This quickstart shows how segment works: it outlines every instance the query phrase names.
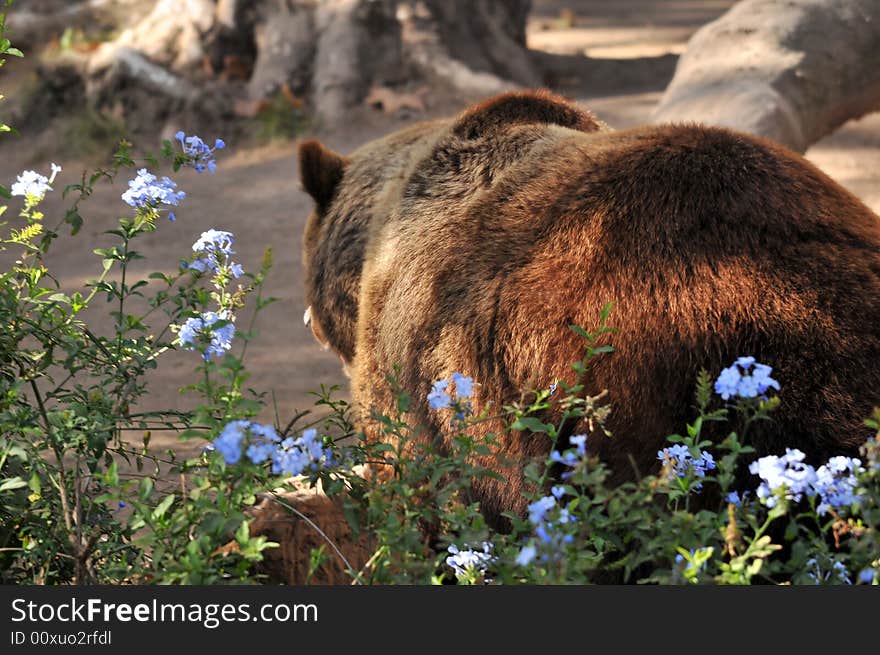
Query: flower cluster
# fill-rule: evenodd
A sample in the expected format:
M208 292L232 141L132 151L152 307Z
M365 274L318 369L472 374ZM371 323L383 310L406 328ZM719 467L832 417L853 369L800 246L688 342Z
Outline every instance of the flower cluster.
M673 445L658 451L658 458L663 464L663 471L666 478L670 480L692 476L696 478L704 478L707 471L717 468L713 456L708 451L701 451L700 457L694 457L687 446L680 444ZM702 485L698 484L693 488L700 489Z
M227 424L212 444L214 449L221 454L227 464L232 465L239 463L243 455L253 463L259 465L271 460L273 473L294 476L302 474L306 470L316 471L322 466L331 466L333 462L331 451L325 448L315 429L306 429L299 438L288 437L282 441L273 427L259 424L248 420L236 420Z
M427 395L427 398L430 408L436 410L448 408L453 406L452 395L448 390L450 383L454 383L454 393L457 399L469 399L473 394L473 389L474 381L471 377L467 377L458 372L454 372L448 379L442 379L433 383L431 392Z
M229 257L236 252L231 248L235 238L231 232L217 230L212 228L202 233L200 237L192 246L192 250L200 255L190 264L183 263L186 268L200 272L210 270L215 273L227 273L236 279L245 273L241 265L230 261Z
M43 198L47 192L52 190L51 184L53 183L56 176L62 169L54 163L50 163L51 173L49 178L32 170L25 170L17 177L17 181L13 183L10 189L10 194L14 196L19 196L30 197L38 200Z
M797 449L786 449L785 455L779 456L772 455L760 458L751 464L749 468L750 473L759 476L762 481L757 490L757 496L769 507L774 507L777 501L776 493L781 490L786 497L796 502L800 501L804 493L809 493L816 478L815 471L812 466L804 463L805 454Z
M498 559L492 554L493 544L489 542L483 542L481 550L471 549L465 546L466 550L461 550L454 544L450 545L447 550L450 554L446 559L446 563L453 571L458 581L472 581L478 578L483 578L492 564Z
M180 327L176 343L185 349L194 350L200 345L204 347L203 356L206 361L210 360L212 356L223 356L231 347L231 343L235 333L235 327L232 316L225 309L218 312L208 311L197 317L191 317Z
M763 364L757 363L754 357L739 357L733 365L723 370L715 382L715 391L725 400L735 397L746 399L750 398L763 397L769 388L780 389L779 383L769 376L773 368Z
M539 547L543 552L541 559L546 562L552 557L557 556L565 546L573 542L574 536L564 528L578 520L569 511L567 507L560 507L559 502L565 494L565 488L561 486L553 486L551 490L551 495L543 497L527 506L529 521L533 526L536 539L532 541L521 549L516 559L516 563L522 566L527 566L537 555Z
M236 333L233 310L235 306L234 297L224 291L225 286L231 278L237 278L244 274L243 266L231 261L230 256L235 252L231 249L235 239L233 233L212 228L201 235L191 248L199 255L192 263L181 262L184 268L202 272L209 270L216 274L212 283L219 293L213 294L220 306L216 312L206 311L199 316L188 319L186 323L180 327L176 343L180 346L192 350L201 349L206 362L213 356L223 356L231 347L231 343Z
M182 191L174 191L177 187L176 183L166 176L160 180L146 169L142 168L138 170L136 177L130 181L128 190L122 194L122 200L131 207L140 210L149 209L157 212L160 204L171 206L177 206L184 199L186 194ZM176 218L174 212L170 210L168 218L173 222Z
M291 476L299 475L306 471L317 471L321 466L328 467L334 465L334 461L331 450L325 447L322 440L318 436L317 429L307 429L296 439L289 437L283 440L278 447L271 453L272 469L273 474L283 474Z
M249 459L258 464L266 459L261 452L265 445L281 441L273 428L245 420L236 420L227 424L213 443L213 448L223 456L227 464L236 464L240 461L246 445L246 453Z
M186 136L183 131L178 131L174 137L179 141L185 157L185 163L201 173L207 170L213 174L216 169L216 162L213 154L216 150L225 148L225 142L219 138L215 139L214 148L210 147L199 137L195 135L190 136Z
M817 511L821 514L827 513L831 510L849 507L859 503L859 497L856 493L856 488L858 483L857 476L863 471L860 459L841 456L836 456L831 458L816 471L816 478L813 486L820 499Z
M819 502L817 510L820 514L858 504L859 498L856 493L857 475L863 470L859 459L840 456L832 457L817 470L812 466L804 462L805 454L797 449L787 449L784 456L773 455L760 458L750 465L749 470L752 474L759 476L762 481L757 490L757 496L769 507L774 507L780 496L796 502L800 501L803 496L818 496Z

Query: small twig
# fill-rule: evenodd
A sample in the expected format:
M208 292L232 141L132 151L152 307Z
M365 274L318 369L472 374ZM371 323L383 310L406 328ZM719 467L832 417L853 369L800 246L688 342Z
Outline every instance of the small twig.
M302 418L310 413L310 410L304 410L302 411L297 411L293 417L288 423L282 432L282 435L286 436L295 423Z

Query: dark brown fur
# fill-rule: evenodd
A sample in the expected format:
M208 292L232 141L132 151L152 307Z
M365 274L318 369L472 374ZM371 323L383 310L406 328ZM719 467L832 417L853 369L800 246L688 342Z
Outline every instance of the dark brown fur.
M512 94L482 103L454 120L422 124L364 146L348 159L338 185L318 166L303 166L303 184L320 203L306 230L305 249L307 298L322 335L351 367L353 400L363 409L392 410L384 376L399 364L402 384L415 397L413 419L432 439L446 421L423 402L433 382L457 370L477 380L475 408L510 403L525 389L546 387L556 379L575 382L570 364L581 357L583 342L568 326L595 327L602 305L614 300L615 354L596 359L587 381L589 391L610 390L612 438L591 436L587 447L610 464L617 482L652 470L665 437L693 418L694 379L702 367L716 375L739 355L751 355L774 367L783 399L774 421L759 425L751 437L761 454L798 446L816 460L838 453L852 453L869 433L860 423L880 401L880 221L865 205L800 156L770 142L724 129L675 124L609 133L589 115L553 96ZM505 510L523 511L523 465L549 451L545 437L509 433L502 438L502 459L486 462L506 475L507 483L482 482L475 492L490 520ZM502 434L502 425L490 420L477 429Z

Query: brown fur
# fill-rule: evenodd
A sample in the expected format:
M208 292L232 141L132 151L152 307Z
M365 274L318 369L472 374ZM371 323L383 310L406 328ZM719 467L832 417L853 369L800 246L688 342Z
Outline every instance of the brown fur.
M608 133L591 115L550 95L511 94L482 103L456 119L421 124L364 146L347 160L340 181L314 164L344 160L306 154L302 182L319 203L305 234L306 290L316 327L352 370L352 399L363 409L392 410L384 376L399 364L402 384L415 398L413 418L430 439L442 434L443 419L423 402L433 382L458 370L479 382L474 400L477 410L518 400L523 389L546 387L556 379L575 382L570 364L581 357L583 342L568 326L595 327L602 305L614 300L615 354L596 359L586 383L590 391L610 390L612 438L591 436L587 447L609 463L617 482L652 470L665 437L693 418L694 379L702 367L715 374L743 354L773 366L783 399L774 421L758 425L751 437L760 454L798 446L816 460L838 453L851 453L869 434L860 423L880 400L880 221L867 207L803 158L774 143L723 129L691 125L668 125ZM490 521L506 510L524 510L522 466L549 450L543 435L503 434L501 459L486 462L507 475L506 483L484 482L474 491ZM477 429L502 434L502 425L490 420Z
M346 585L352 582L352 572L360 571L371 555L365 532L355 537L347 522L340 502L314 490L305 488L280 495L281 502L274 497L268 497L260 501L250 512L251 517L250 534L263 536L280 545L265 551L263 559L256 567L256 572L266 576L269 583L294 585L315 584ZM325 561L312 571L312 551L324 548ZM295 507L299 514L292 513L287 506ZM236 548L237 542L230 542L229 547ZM316 530L312 524L319 526L321 531Z

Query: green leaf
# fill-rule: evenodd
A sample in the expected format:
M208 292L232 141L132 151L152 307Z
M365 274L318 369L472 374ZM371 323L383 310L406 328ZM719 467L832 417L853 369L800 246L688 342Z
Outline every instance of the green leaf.
M166 496L152 512L152 516L153 520L158 520L164 515L174 502L175 498L175 494L171 494Z
M69 208L65 214L64 221L70 225L71 225L71 235L76 235L80 230L84 222L77 209L75 208Z
M542 422L536 418L532 417L520 417L511 425L511 429L516 430L524 431L526 430L537 433L548 433L554 429L554 426Z
M29 484L20 477L16 477L5 479L0 485L0 492L12 490L20 488L27 487Z
M142 500L147 501L153 490L154 484L152 478L146 477L141 480L139 487L139 495Z
M242 521L239 527L236 531L235 536L237 543L241 546L246 546L250 538L249 527L247 521Z
M13 56L20 57L24 57L24 55L22 51L17 48L11 47L6 50L4 54L7 54Z

